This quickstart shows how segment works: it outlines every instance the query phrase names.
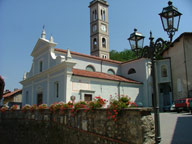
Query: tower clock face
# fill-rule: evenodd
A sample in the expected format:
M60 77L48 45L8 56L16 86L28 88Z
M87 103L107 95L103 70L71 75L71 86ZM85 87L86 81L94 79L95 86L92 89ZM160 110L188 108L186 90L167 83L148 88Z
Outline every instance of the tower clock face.
M105 32L107 31L105 30L107 30L105 25L101 25L101 30Z
M97 24L93 25L92 30L94 32L98 31L97 30L97 25L95 25Z

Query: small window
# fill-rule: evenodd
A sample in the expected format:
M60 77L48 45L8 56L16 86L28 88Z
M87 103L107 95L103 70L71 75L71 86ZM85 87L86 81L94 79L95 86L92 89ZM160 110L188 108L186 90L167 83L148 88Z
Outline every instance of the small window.
M59 83L57 82L55 82L54 87L55 93L55 97L57 97L58 99L59 95Z
M102 38L102 45L105 49L106 47L106 39L104 38Z
M166 65L162 65L161 68L161 77L167 77L168 76L167 71Z
M109 69L107 73L110 74L115 75L115 73L113 69Z
M39 72L42 72L43 70L43 61L40 61L39 64Z
M95 72L95 68L93 66L89 65L86 67L87 72L88 71Z
M136 73L136 70L133 68L131 68L130 70L129 68L128 75Z
M92 95L90 94L85 94L84 97L84 101L88 102L91 101L92 101Z

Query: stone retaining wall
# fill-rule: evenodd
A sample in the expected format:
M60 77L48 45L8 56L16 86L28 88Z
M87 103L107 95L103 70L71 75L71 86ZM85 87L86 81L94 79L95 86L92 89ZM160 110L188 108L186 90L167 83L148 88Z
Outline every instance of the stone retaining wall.
M112 119L107 119L106 113L107 109L99 109L91 111L86 112L82 109L77 112L74 116L71 115L70 110L66 110L62 115L58 113L53 114L47 110L40 112L37 111L33 113L29 112L25 113L19 110L11 112L12 111L7 111L3 113L0 112L0 143L5 144L144 144L153 144L155 135L154 132L154 123L153 119L151 115L151 109L141 108L131 108L122 110L115 123Z

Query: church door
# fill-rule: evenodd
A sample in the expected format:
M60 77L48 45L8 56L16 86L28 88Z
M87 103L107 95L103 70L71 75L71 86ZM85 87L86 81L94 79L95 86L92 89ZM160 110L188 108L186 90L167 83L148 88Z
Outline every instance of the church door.
M37 105L41 105L43 102L43 95L44 94L40 93L38 94L37 95Z

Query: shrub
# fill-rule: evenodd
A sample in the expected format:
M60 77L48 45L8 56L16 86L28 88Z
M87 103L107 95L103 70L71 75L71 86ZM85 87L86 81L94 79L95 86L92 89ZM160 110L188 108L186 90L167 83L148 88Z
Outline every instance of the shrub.
M107 101L99 96L97 97L95 97L94 100L88 103L88 107L91 109L101 108L104 107Z
M2 112L3 112L7 111L9 107L6 105L4 105L0 110Z
M31 106L28 104L26 104L26 105L22 107L22 112L26 112L26 111L30 110Z
M33 112L38 109L37 105L35 104L33 104L30 109L31 112Z
M111 98L109 107L108 108L107 117L108 119L111 118L115 121L117 120L117 117L119 113L122 109L127 108L133 106L137 106L136 104L131 102L131 98L127 96L121 95L118 99L116 98Z
M13 105L10 109L11 111L16 110L17 110L18 106L19 105Z
M42 104L38 106L38 109L40 112L46 109L47 109L47 104Z

